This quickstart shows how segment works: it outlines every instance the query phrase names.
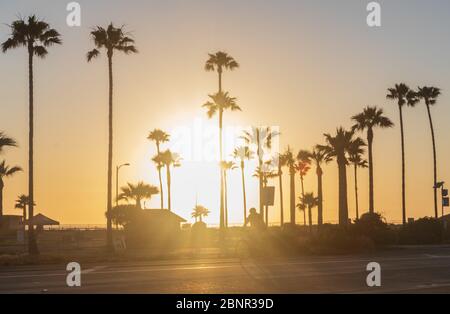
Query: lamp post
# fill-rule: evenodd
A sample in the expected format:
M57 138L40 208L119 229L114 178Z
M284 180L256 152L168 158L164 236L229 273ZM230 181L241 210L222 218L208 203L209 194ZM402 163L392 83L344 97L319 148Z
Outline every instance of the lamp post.
M119 171L121 167L126 166L130 166L130 164L129 163L126 163L116 166L116 207L118 204L118 187L119 175Z

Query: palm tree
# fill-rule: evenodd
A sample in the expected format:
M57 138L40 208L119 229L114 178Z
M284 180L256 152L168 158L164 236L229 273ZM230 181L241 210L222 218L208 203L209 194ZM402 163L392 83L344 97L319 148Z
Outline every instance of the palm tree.
M300 150L298 154L297 155L297 163L295 164L295 168L296 170L299 174L301 186L301 194L303 198L305 196L304 187L304 178L310 169L310 160L308 152L305 150ZM304 224L306 227L306 222L305 211L306 207L303 209L304 213Z
M363 131L367 129L368 156L369 172L369 213L374 213L374 184L373 180L374 176L373 171L373 154L372 150L373 146L373 140L374 136L373 129L377 127L384 128L391 128L394 124L388 117L384 116L384 113L382 109L376 107L372 107L368 106L363 111L363 112L352 117L352 120L355 121L355 125L353 126L353 130Z
M2 43L2 51L5 52L11 49L22 47L26 47L28 51L28 70L29 92L29 133L28 170L29 176L28 180L29 196L29 213L33 216L34 192L34 162L33 158L34 150L34 108L33 67L34 56L41 58L47 56L48 52L47 48L56 44L61 44L60 34L54 29L50 28L50 25L44 21L38 19L34 14L26 19L20 19L13 22L9 26L11 30L11 35L6 41ZM34 228L30 227L28 233L28 248L29 254L35 255L39 254L38 248L34 233Z
M300 203L303 204L302 208L307 208L308 210L308 219L310 232L312 232L312 208L318 206L319 201L317 197L315 197L313 193L305 193L305 195L301 197L300 198Z
M0 132L0 153L2 153L4 147L16 147L17 145L16 141L12 138L9 137L2 132Z
M241 138L245 141L247 145L256 145L256 154L258 158L258 166L261 170L263 167L264 159L263 161L265 150L270 150L272 147L273 138L280 134L269 127L252 127L250 131L245 131ZM261 176L259 179L259 200L260 214L263 214L263 204L262 199L263 183L263 179Z
M123 199L128 201L130 200L134 200L137 208L142 209L141 202L142 200L149 199L154 195L159 193L158 187L140 181L137 184L127 183L127 186L122 187L121 190L122 192L119 194L118 199L121 200Z
M137 218L139 213L142 209L139 208L135 205L129 204L118 204L120 205L113 206L111 211L110 213L113 224L116 226L116 230L119 230L119 226L123 226L124 227L133 220Z
M330 158L336 159L338 167L339 176L339 224L345 227L348 223L348 213L347 190L347 180L346 167L348 163L347 154L351 146L353 140L354 132L352 131L347 131L343 128L339 127L336 132L336 135L324 134L326 142L326 145L319 145L318 147L323 150L327 155Z
M165 166L166 168L167 189L168 193L168 210L171 211L171 173L170 168L173 167L177 167L181 166L181 159L179 155L167 149L154 157L153 159L155 162L159 162Z
M87 53L87 61L89 62L100 55L100 49L105 49L106 51L108 63L109 85L108 123L108 159L107 182L107 245L108 249L112 250L112 225L111 216L109 213L112 207L112 169L113 147L113 65L112 61L114 52L117 51L122 52L126 54L137 53L137 49L134 45L134 40L125 33L123 27L116 28L111 22L106 29L97 25L90 34L95 46L95 48Z
M27 217L26 210L27 206L29 203L29 198L27 195L21 194L23 195L19 195L17 200L15 202L15 208L20 209L22 209L23 213L23 221L25 224ZM34 205L36 205L35 203Z
M322 181L323 173L322 164L327 163L332 160L331 159L324 150L317 146L309 153L309 158L315 163L316 169L317 180L318 206L318 226L320 227L323 223L323 186Z
M234 163L233 161L222 161L221 166L222 172L223 170L224 180L224 198L225 222L225 226L228 227L228 195L227 176L227 171L236 169L237 168Z
M205 64L205 71L216 71L218 74L218 88L219 86L218 92L222 92L222 75L224 70L231 70L238 69L239 65L234 58L227 54L226 52L219 51L214 54L209 54L209 57Z
M436 104L437 99L441 93L440 89L435 87L429 87L425 86L423 87L419 87L418 90L417 95L419 98L424 100L427 110L429 120L432 139L433 155L433 159L434 187L433 185L434 193L434 204L435 218L438 218L437 190L437 162L436 149L435 136L433 124L430 107L431 106Z
M301 202L297 204L296 207L299 211L303 212L303 218L304 226L306 226L306 208L305 204L300 201Z
M280 226L282 227L284 224L284 206L283 197L282 172L282 168L286 166L287 164L287 158L285 154L283 154L279 153L275 158L275 160L273 160L274 166L275 164L277 168L277 172L276 175L278 176L279 182L279 188L280 208Z
M0 164L0 219L3 215L3 196L4 182L4 178L12 176L16 173L23 170L18 166L11 167L7 165L6 164L5 160L3 160Z
M359 210L358 193L358 189L357 170L360 166L360 168L367 168L368 166L367 160L363 159L363 155L365 151L363 147L366 146L365 142L361 140L357 139L357 140L353 141L349 150L349 156L348 160L354 167L355 194L356 216L356 220L360 219L359 218Z
M150 132L148 137L146 138L148 139L155 142L157 150L157 155L160 154L160 143L164 143L169 141L170 135L165 132L162 130L158 129L154 129L154 130ZM161 170L163 166L162 163L156 163L156 165L158 172L159 181L160 199L161 209L165 208L164 207L164 197L163 192L162 177Z
M304 150L300 150L298 154L297 153L297 158L296 169L299 173L301 184L302 193L302 197L306 196L305 195L304 188L304 178L310 169L311 160L310 159L310 155L308 151Z
M240 146L235 149L233 153L233 158L239 161L240 162L241 174L242 185L243 197L244 220L244 225L247 218L246 194L245 183L245 173L244 175L245 160L251 160L253 157L253 152L250 150L248 146Z
M210 212L207 208L201 205L196 205L193 209L193 211L191 215L195 220L196 224L198 218L200 222L204 222L202 220L203 217L209 216L208 215Z
M286 164L289 170L290 180L290 221L291 225L295 225L296 221L295 214L295 210L296 206L295 201L295 176L296 172L295 165L295 159L292 151L290 147L289 146L284 154L284 155L286 159Z
M219 139L220 161L220 165L223 161L223 141L222 137L223 127L223 114L225 110L236 111L240 111L241 109L236 102L236 98L232 97L231 98L227 92L220 91L217 93L209 96L211 100L207 102L202 106L207 109L207 114L208 118L212 118L218 112L219 124ZM225 228L224 198L224 175L223 171L219 166L220 172L220 227Z
M218 93L215 95L233 102L234 104L235 98L229 98L227 93L222 93L222 76L224 70L231 70L237 69L239 65L234 58L227 54L226 52L219 51L213 54L208 54L209 57L205 64L205 71L215 71L218 75ZM222 104L227 107L225 103L219 104L214 101L215 104L208 104L203 105L208 108L208 116L211 118L217 110L219 113L219 130L220 162L224 161L223 160L222 131L223 110L228 109L233 110L233 106L228 106L228 108L223 108ZM224 205L224 181L222 169L220 169L220 228L225 228ZM235 105L235 110L240 108ZM223 97L225 95L228 97ZM211 108L215 107L215 109Z
M406 223L406 199L405 176L405 141L404 137L403 114L402 109L404 105L414 107L418 100L416 93L409 88L406 84L402 83L396 84L394 88L389 88L388 90L387 99L396 100L399 108L400 120L401 142L402 168L402 217L403 225L407 224Z
M301 191L301 196L304 197L304 187L303 178L309 170L309 165L308 165L305 163L300 161L295 164L295 168L297 172L298 172L300 177ZM306 220L304 216L304 224L306 227ZM305 211L304 214L305 216Z

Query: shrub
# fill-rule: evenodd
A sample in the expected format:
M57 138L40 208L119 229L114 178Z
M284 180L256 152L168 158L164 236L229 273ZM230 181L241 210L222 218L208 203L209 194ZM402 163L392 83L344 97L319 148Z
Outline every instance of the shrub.
M434 218L425 217L417 220L402 227L399 233L399 242L402 244L438 244L442 243L443 235L443 226L442 221Z
M337 254L363 252L368 252L374 249L375 245L372 239L364 235L359 235L354 233L351 226L345 227L330 225L323 225L318 233L310 239L309 246L312 253Z
M360 218L360 219L355 221L354 225L351 226L353 233L360 236L364 236L372 240L376 246L391 244L395 242L395 236L394 232L388 225L385 221L381 214L377 213L364 213Z

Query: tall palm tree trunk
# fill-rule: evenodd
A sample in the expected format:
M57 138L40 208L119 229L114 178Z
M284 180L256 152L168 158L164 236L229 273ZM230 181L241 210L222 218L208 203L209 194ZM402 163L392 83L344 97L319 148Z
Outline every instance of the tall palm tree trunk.
M168 210L171 211L171 178L170 167L167 163L166 168L167 184L168 202Z
M301 189L302 197L303 199L305 195L304 192L304 184L303 175L300 175ZM306 226L306 208L304 211L304 226Z
M317 188L318 192L318 226L320 227L323 223L323 198L322 179L322 170L319 166L317 169L317 174L318 182L317 180L318 186Z
M33 147L34 139L34 106L33 73L33 53L34 53L32 44L29 44L28 50L29 58L29 180L28 184L29 192L29 202L28 206L29 210L29 220L33 218L34 214L34 170L33 163L34 145ZM35 255L39 254L36 238L35 239L34 226L29 224L28 231L28 250L30 255Z
M434 194L434 206L435 218L438 218L438 213L437 192L437 165L436 148L435 137L433 123L429 104L427 102L426 106L430 125L432 139L433 155L433 176L434 184L433 188Z
M374 193L373 162L373 154L372 150L373 142L373 130L369 128L367 133L368 147L368 152L369 172L369 213L374 213Z
M224 205L224 179L223 170L220 166L220 229L224 229L225 228ZM222 137L223 119L223 110L219 108L219 136L220 160L220 164L222 164L223 158L223 141ZM222 69L218 67L218 73L219 93L222 92Z
M262 172L263 167L263 163L261 155L262 151L261 150L261 142L259 128L256 130L257 138L257 148L258 162L259 168ZM259 178L259 201L260 213L263 217L263 211L264 211L262 199L263 199L262 194L264 182L263 184L263 178L261 175Z
M281 168L280 166L279 173L279 184L280 202L280 226L283 226L284 222L284 211L283 196L283 192L282 177L282 173Z
M220 173L220 228L223 229L225 228L225 210L224 205L225 207L224 200L224 172L222 168L223 167L219 167ZM222 165L223 161L223 140L222 136L223 126L223 113L221 109L220 108L219 119L219 145L220 161L220 165Z
M354 164L354 172L355 190L355 196L356 220L360 219L359 218L359 208L358 191L358 187L357 170L357 166L358 165Z
M265 222L267 227L268 227L269 219L269 210L268 205L266 205L264 206L265 210ZM267 188L267 178L264 178L264 188Z
M309 230L311 234L312 231L312 211L311 206L308 206L308 214Z
M0 219L3 215L3 192L4 184L1 178L0 179Z
M162 167L158 166L158 175L159 179L160 195L160 203L161 209L164 209L164 197L163 188L162 177L161 168Z
M228 193L227 186L227 175L226 171L223 171L224 177L224 208L225 214L224 212L225 218L225 227L228 227L228 196L227 191Z
M138 209L142 209L141 200L140 198L136 198L136 206Z
M247 214L246 199L245 179L244 169L244 165L242 161L241 164L241 175L242 183L243 199L244 217L244 225L247 218Z
M406 197L405 176L405 148L404 131L403 120L402 107L400 104L399 107L400 122L401 136L401 141L402 173L402 222L404 226L406 223Z
M346 226L348 223L348 214L347 191L347 186L346 163L344 159L345 158L339 158L338 156L338 161L339 183L339 225L342 226Z
M107 189L107 246L109 250L113 250L112 231L112 222L110 212L111 214L112 202L112 172L113 138L113 79L112 60L112 56L110 52L108 54L108 61L109 83L109 98L108 131L108 152Z
M158 174L160 191L160 203L161 209L164 209L164 196L163 189L162 176L161 169L160 165L157 165L158 170ZM157 149L157 154L159 157L160 153L160 146L158 142L156 143Z
M293 225L295 225L296 221L295 202L295 175L291 170L290 175L290 223Z

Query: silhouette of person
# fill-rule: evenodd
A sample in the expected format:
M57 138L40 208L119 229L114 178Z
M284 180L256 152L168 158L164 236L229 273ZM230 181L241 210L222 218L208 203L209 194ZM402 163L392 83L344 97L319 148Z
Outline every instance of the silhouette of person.
M245 224L246 227L249 223L250 225L250 227L255 230L263 230L265 226L264 222L262 218L262 215L258 214L255 208L251 208L249 211L250 213L247 218Z

